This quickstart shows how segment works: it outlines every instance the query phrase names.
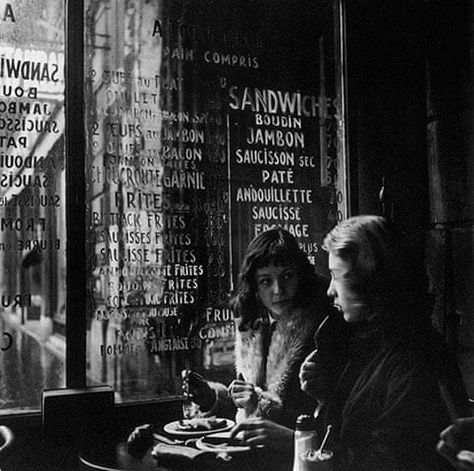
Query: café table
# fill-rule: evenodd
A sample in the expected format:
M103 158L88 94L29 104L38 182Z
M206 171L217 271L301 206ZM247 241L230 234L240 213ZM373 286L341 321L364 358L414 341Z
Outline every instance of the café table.
M156 461L151 454L151 447L142 457L135 457L129 454L126 441L115 441L98 442L94 444L90 444L82 449L79 454L80 470L85 471L97 470L106 471L169 471L169 468L159 468Z
M228 462L220 457L215 453L209 452L204 455L199 456L199 460L194 460L185 465L181 460L168 460L163 464L153 456L152 451L157 444L155 440L151 446L144 449L140 455L130 454L126 438L114 440L95 440L81 450L79 454L80 470L85 471L214 471L252 471L256 470L263 471L286 471L291 470L291 457L280 457L275 451L271 452L263 449L227 455Z

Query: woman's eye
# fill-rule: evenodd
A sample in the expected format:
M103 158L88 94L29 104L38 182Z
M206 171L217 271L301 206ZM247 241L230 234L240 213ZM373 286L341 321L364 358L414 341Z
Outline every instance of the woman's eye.
M259 281L259 285L262 286L267 286L272 282L268 279L262 279Z

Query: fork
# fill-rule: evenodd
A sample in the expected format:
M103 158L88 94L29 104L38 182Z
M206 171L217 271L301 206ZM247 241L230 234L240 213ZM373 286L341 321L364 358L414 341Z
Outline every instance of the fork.
M165 436L157 433L153 433L153 437L154 439L164 443L172 445L177 445L184 444L187 442L184 440L172 439Z

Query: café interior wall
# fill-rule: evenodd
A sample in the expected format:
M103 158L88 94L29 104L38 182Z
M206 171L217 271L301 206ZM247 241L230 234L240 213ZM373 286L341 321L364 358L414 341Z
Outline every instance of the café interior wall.
M433 322L456 351L470 397L474 397L473 347L474 343L474 229L474 144L473 78L474 22L471 2L460 0L451 1L405 2L395 0L387 2L367 1L347 2L347 16L349 141L352 213L387 213L407 230L427 268L431 291L436 295L433 312Z

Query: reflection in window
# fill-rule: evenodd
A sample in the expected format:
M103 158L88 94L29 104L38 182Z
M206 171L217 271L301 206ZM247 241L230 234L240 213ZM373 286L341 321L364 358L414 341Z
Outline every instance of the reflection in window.
M59 0L18 0L14 2L0 2L0 267L1 318L0 347L0 407L3 411L23 409L39 409L42 389L64 386L66 266L65 260L64 97L64 15L63 2Z
M87 220L88 329L87 334L88 384L111 383L122 402L180 395L180 370L185 367L196 369L211 379L227 381L233 376L234 319L227 303L247 244L254 235L273 225L282 225L296 236L313 264L323 267L319 242L337 213L334 186L336 179L335 112L332 41L332 9L315 11L314 2L287 2L287 14L244 0L219 5L205 0L192 3L176 0L133 2L90 0L85 5L86 41L85 65ZM306 52L321 47L317 58Z

